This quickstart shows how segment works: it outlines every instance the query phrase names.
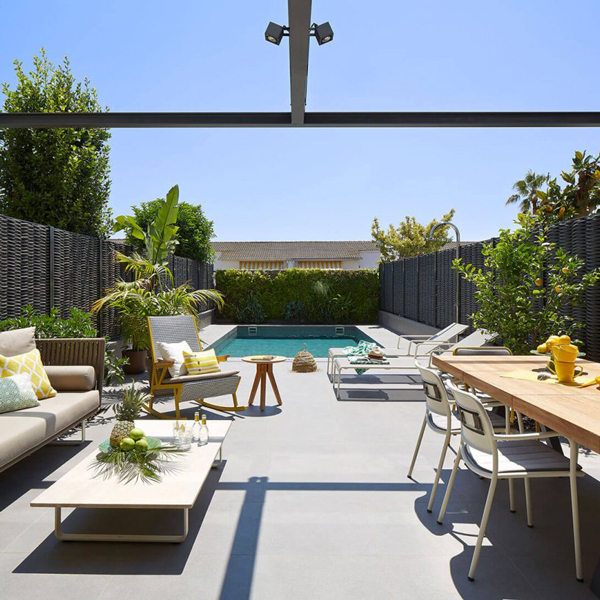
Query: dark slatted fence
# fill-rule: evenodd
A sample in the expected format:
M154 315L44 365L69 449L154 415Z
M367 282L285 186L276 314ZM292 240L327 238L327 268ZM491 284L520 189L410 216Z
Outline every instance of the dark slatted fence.
M71 306L88 311L95 300L119 278L128 279L121 264L116 261L116 251L129 255L133 252L133 247L116 242L77 234L0 215L0 320L20 316L22 306L30 304L41 313L46 313L55 306L62 316L68 316ZM188 282L196 289L213 289L213 265L175 256L169 260L176 286ZM119 333L115 310L105 310L96 318L96 324L102 335L116 337Z
M456 248L450 248L433 253L380 264L380 310L440 328L444 327L455 321L455 297L456 273L451 266L456 254ZM585 271L600 267L600 214L593 216L565 221L552 227L548 233L548 238L569 253L575 254L585 262ZM582 306L564 305L563 312L586 325L578 334L579 339L583 340L589 357L593 360L600 360L600 284L586 292ZM460 321L466 324L471 323L471 316L477 309L474 285L461 279ZM496 238L487 241L461 245L460 254L464 264L471 264L483 269L483 244L496 243Z

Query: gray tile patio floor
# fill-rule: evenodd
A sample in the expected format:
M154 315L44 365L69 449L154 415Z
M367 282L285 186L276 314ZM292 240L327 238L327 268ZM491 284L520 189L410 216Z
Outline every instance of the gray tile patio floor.
M593 598L588 586L600 551L600 462L597 455L582 453L581 460L589 475L579 482L586 584L577 584L574 575L568 480L532 482L535 528L525 527L523 488L517 484L517 514L509 513L506 485L499 487L475 583L466 578L488 483L461 469L445 525L441 526L425 510L442 439L427 433L412 481L405 476L424 410L418 384L399 376L381 376L381 392L375 395L376 377L352 378L337 402L321 364L317 374L293 374L288 363L274 367L285 405L279 410L271 397L264 415L256 407L236 417L226 442L224 467L213 471L190 517L190 537L181 545L59 542L54 538L52 510L30 508L28 503L109 434L113 413L111 408L87 430L92 441L85 446L68 447L48 446L0 475L0 599L111 599L115 598L240 600L353 599L408 599ZM255 367L234 360L243 376L239 397L247 400ZM453 459L448 456L436 508L441 501ZM94 516L78 512L67 518L67 527ZM142 517L128 515L127 526L143 526ZM209 420L228 417L206 410ZM185 410L190 416L194 409L191 403Z

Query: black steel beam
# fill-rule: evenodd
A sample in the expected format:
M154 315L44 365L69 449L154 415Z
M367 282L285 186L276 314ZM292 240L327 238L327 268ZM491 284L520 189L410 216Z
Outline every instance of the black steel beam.
M417 127L424 128L479 127L483 128L502 127L600 127L600 112L381 112L308 112L303 115L303 123L295 125L307 127ZM108 112L104 113L0 113L0 128L61 128L84 127L120 128L204 128L289 127L293 125L291 113L168 113Z
M291 124L295 126L303 126L306 104L310 33L312 0L288 0L290 71Z
M0 113L0 127L31 128L62 128L85 127L120 128L172 128L189 127L194 128L217 127L284 127L290 125L290 113L229 113L225 112L213 113L187 112L108 112L100 113Z

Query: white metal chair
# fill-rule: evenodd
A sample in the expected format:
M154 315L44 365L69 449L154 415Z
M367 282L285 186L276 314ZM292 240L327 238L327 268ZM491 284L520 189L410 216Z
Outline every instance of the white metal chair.
M416 363L422 379L426 401L425 414L421 428L407 476L411 478L412 474L422 441L426 427L438 434L444 435L444 440L428 505L427 511L432 512L434 502L447 450L450 445L451 437L460 434L460 422L454 411L439 370L421 365ZM502 429L505 425L504 419L497 415L490 413L489 416L495 427Z
M554 477L569 477L571 484L571 495L576 567L577 577L581 580L581 556L576 476L584 476L579 467L541 441L559 435L554 432L505 435L495 433L487 411L481 401L475 395L448 383L451 390L459 412L461 423L461 441L438 518L438 522L442 524L460 461L463 460L468 469L483 478L490 479L490 484L474 553L468 575L469 580L473 581L498 480L505 479L511 480L522 478L525 482L525 495L528 526L533 526L533 520L529 480L533 478Z

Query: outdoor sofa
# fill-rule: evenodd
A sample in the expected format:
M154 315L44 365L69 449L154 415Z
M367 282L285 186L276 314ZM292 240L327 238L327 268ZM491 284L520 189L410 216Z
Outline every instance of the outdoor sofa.
M105 345L104 338L76 339L34 339L34 327L0 333L0 355L14 356L28 352L37 347L40 351L42 362L52 385L57 392L57 396L40 400L40 406L0 414L0 471L6 469L81 423L82 436L81 441L85 441L85 422L99 410L101 399Z

